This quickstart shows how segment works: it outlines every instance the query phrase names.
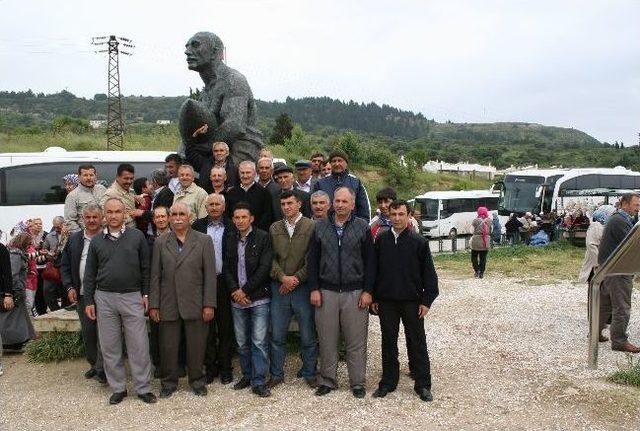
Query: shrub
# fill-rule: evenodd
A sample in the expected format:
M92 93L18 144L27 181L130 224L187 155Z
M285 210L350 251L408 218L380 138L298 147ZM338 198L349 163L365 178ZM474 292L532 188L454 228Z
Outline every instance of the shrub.
M619 366L620 369L609 376L609 380L615 383L633 386L640 387L640 359L634 362L633 357L628 357L628 361L626 365L622 366Z
M84 347L80 332L52 332L43 334L42 337L27 344L25 353L30 362L39 363L57 362L84 357Z

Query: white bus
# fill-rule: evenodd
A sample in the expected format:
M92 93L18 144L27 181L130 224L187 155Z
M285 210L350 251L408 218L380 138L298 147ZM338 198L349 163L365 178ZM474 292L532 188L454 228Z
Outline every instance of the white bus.
M629 170L623 167L613 168L591 168L548 170L527 170L514 172L506 175L502 182L496 183L495 188L500 190L501 194L499 214L505 216L514 213L520 216L527 212L534 214L545 213L552 211L561 211L572 203L577 203L584 207L592 207L605 202L614 203L619 195L625 192L640 190L640 173Z
M164 168L164 161L169 152L161 151L102 151L70 152L58 147L52 147L38 153L4 153L0 155L0 241L4 243L8 242L10 230L20 221L37 217L42 218L45 229L50 231L52 219L56 216L63 215L65 194L63 176L70 173L76 173L79 165L89 163L96 167L98 180L108 186L115 180L117 166L121 163L130 163L134 166L136 177L150 175L154 169Z
M431 238L446 237L454 238L459 235L472 233L472 222L477 216L477 208L484 205L492 215L498 211L499 195L487 190L472 190L470 191L440 191L428 192L415 198L415 206L419 211L424 235ZM503 226L507 218L501 218L501 225Z

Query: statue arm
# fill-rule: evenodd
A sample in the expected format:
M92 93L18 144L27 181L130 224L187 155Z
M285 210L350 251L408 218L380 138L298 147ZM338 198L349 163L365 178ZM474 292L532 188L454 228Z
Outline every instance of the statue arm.
M242 137L246 132L248 112L248 103L249 99L247 95L237 93L226 97L223 102L220 111L220 123L217 128L214 135L216 141L232 142Z

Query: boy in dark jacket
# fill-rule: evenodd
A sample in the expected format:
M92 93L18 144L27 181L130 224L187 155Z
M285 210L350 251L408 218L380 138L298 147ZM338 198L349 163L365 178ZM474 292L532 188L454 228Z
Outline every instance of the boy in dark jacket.
M372 396L382 398L396 389L399 378L398 348L397 343L400 319L402 320L407 338L407 347L415 383L414 389L423 401L432 401L430 367L423 320L438 294L438 281L430 252L428 241L423 237L407 229L410 211L409 206L405 201L395 201L390 206L390 216L392 228L380 234L376 242L376 249L378 266L376 284L374 295L376 302L372 308L379 313L382 336L383 375L378 388Z

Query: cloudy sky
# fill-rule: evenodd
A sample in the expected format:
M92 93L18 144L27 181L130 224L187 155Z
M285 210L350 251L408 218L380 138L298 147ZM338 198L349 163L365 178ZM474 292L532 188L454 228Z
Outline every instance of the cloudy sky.
M115 34L135 40L134 56L121 58L121 82L123 94L168 96L188 94L188 89L202 86L198 76L187 70L183 53L184 42L196 31L212 31L221 36L227 48L227 63L247 76L257 99L282 100L286 97L320 96L390 105L419 112L438 121L471 122L522 121L577 128L603 141L623 141L628 145L637 143L640 130L640 0L588 1L509 0L445 1L249 0L160 2L156 1L0 0L0 90L68 91L87 97L106 92L106 54L95 54L89 42L92 36Z

